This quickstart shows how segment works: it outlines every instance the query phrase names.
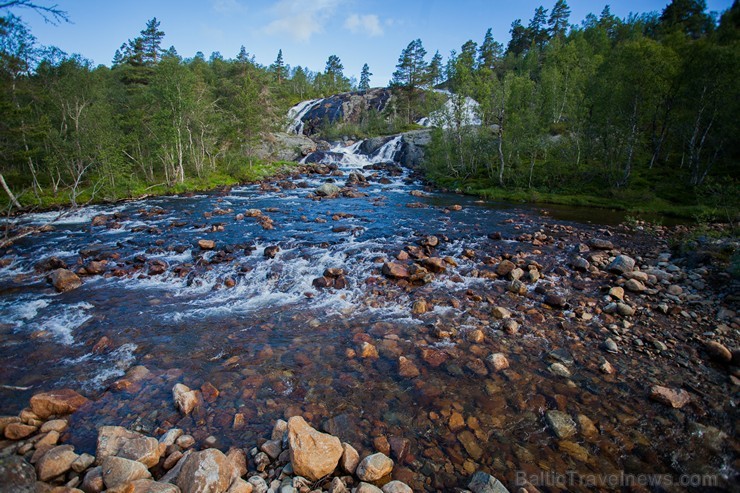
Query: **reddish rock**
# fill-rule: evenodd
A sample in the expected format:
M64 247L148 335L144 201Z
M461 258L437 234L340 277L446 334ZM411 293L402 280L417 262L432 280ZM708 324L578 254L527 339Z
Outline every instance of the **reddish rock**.
M41 457L36 464L36 468L39 480L44 481L48 481L67 472L71 469L72 463L79 457L74 452L74 447L70 445L63 445L52 448Z
M422 260L422 264L430 271L436 273L441 273L446 271L446 265L444 260L440 258L436 257L429 257Z
M72 413L88 402L88 399L71 389L62 389L34 395L30 401L30 406L33 412L41 419L46 419L53 415L64 415Z
M418 377L420 373L414 362L403 356L400 356L398 361L399 363L399 375L405 378L413 378Z
M205 250L211 250L215 249L215 241L212 240L202 239L197 242L200 249Z
M13 440L19 440L27 437L34 433L38 429L36 426L28 425L18 422L14 422L6 425L4 432L6 438Z
M656 385L650 388L650 398L656 401L674 408L680 409L690 402L691 398L690 394L686 391L682 389L673 389Z
M288 438L291 464L296 475L305 477L312 481L316 481L332 473L337 466L344 450L339 439L335 437L318 431L313 428L300 416L295 416L288 419Z
M410 275L408 267L405 265L394 262L386 262L382 268L382 272L385 276L393 278L402 279L408 279Z

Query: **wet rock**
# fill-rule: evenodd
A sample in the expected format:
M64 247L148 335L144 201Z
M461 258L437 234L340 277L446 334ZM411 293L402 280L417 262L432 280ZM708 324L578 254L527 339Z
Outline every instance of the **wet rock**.
M600 371L603 373L611 375L615 372L614 368L608 360L604 359L603 359L599 367Z
M17 416L4 416L0 417L0 435L4 434L4 431L7 426L8 425L12 423L20 423L21 421L19 417ZM49 431L51 430L46 430L43 432Z
M411 311L413 315L414 314L418 315L423 314L427 312L428 308L426 300L422 299L417 299L419 300L414 301Z
M479 470L471 478L468 488L474 493L509 493L506 487L497 479L491 475Z
M704 346L709 356L713 361L723 364L728 364L732 362L732 352L727 348L723 345L718 342L714 341L707 341Z
M646 290L646 286L636 279L630 279L624 284L624 288L632 292L640 293Z
M107 457L101 464L102 475L105 486L109 489L140 479L148 479L152 477L145 465L140 462L118 457Z
M252 485L253 489L253 493L268 493L268 486L264 479L259 476L253 476L248 479L248 483Z
M356 449L346 442L342 442L342 454L340 458L339 464L342 470L343 470L349 474L354 474L360 461L358 451L357 453Z
M366 358L377 359L379 358L379 354L377 348L372 344L368 342L363 342L359 345L357 353L361 358L366 359Z
M512 319L505 319L502 324L502 327L504 331L508 334L516 334L518 331L519 327L519 323L516 321Z
M155 439L127 429L119 426L101 426L98 431L96 455L99 465L106 458L112 456L119 456L126 459L139 461L143 463L148 467L152 467L157 464L161 455L160 443Z
M509 260L503 260L496 268L496 273L500 276L505 276L517 267L515 264Z
M405 378L413 378L418 377L420 373L414 362L403 356L400 356L398 360L399 366L399 375Z
M101 466L97 466L87 471L84 478L81 488L87 493L99 493L105 489L105 485L103 479Z
M489 364L494 371L498 372L509 367L509 363L508 360L503 353L493 353L486 358L487 363Z
M613 353L618 353L619 349L616 343L613 339L609 338L602 343L602 348L607 351Z
M88 399L71 389L62 389L34 395L30 401L30 406L33 412L41 419L46 419L53 415L64 415L72 413L88 402Z
M328 493L349 493L349 491L344 483L341 478L335 477L329 487Z
M300 416L294 416L288 420L288 439L291 463L296 474L307 478L312 481L316 481L332 473L337 466L343 453L343 448L339 439L335 437L318 431L313 428Z
M398 279L407 279L411 276L408 268L406 265L394 262L385 262L382 268L382 272L385 276Z
M457 435L458 441L462 444L467 453L476 461L480 460L483 455L483 449L481 448L472 432L468 430L464 430Z
M497 306L492 311L492 315L497 319L507 319L511 317L511 312L507 309L503 307Z
M596 238L592 238L589 242L589 246L596 249L603 250L610 250L614 248L612 242L607 240Z
M554 293L548 293L545 297L544 302L548 305L554 308L563 308L567 305L567 301L565 297L561 295Z
M402 482L397 480L393 480L386 484L382 488L382 493L413 493L412 488Z
M391 473L394 464L392 460L384 454L380 453L376 453L364 458L359 464L356 470L357 477L361 480L371 482L376 481Z
M550 365L548 369L552 374L566 378L570 378L571 374L567 367L560 363L557 362Z
M180 493L180 489L174 485L166 483L157 482L151 479L140 479L131 482L126 485L125 493Z
M273 460L277 459L280 454L281 454L282 450L281 440L268 440L260 446L260 450L265 453Z
M13 422L6 425L4 432L5 437L11 440L19 440L27 437L31 435L37 431L38 427L36 426L28 425L18 422Z
M656 385L653 385L650 390L650 398L655 401L677 409L680 409L690 402L691 398L690 394L686 391L682 389L674 389Z
M432 272L437 273L441 273L446 271L446 266L444 260L438 257L429 257L422 260L422 265Z
M607 270L620 274L628 273L633 271L635 266L635 260L630 257L626 255L619 255L608 265Z
M215 249L216 243L215 245L215 241L206 239L199 239L197 243L200 249L205 250L211 250Z
M576 433L576 425L572 418L566 413L559 411L551 410L546 412L546 421L552 430L559 439L566 439L572 436Z
M598 430L591 419L583 414L579 414L577 417L577 421L581 432L585 437L590 438L594 438L598 436Z
M622 301L624 298L624 290L621 286L611 287L608 294L613 298Z
M0 493L37 493L36 482L37 478L35 469L21 457L13 454L0 457Z
M510 284L507 286L507 290L512 293L523 296L527 293L528 289L526 285L522 281L518 280L512 280Z
M453 411L450 416L448 422L448 426L452 432L456 432L462 430L465 426L465 421L463 415L456 411Z
M187 415L191 413L198 403L198 391L194 391L182 384L177 383L173 388L172 391L173 398L175 405L183 414Z
M382 493L381 489L371 484L365 482L361 482L357 488L353 489L353 493Z
M265 258L271 259L275 258L277 254L280 250L280 247L277 245L273 245L265 248L263 254Z
M71 465L71 469L77 473L81 473L93 465L95 461L95 457L86 453L82 453L84 454L79 455Z
M571 265L572 265L574 269L581 271L587 271L590 267L590 263L585 259L581 257L576 257L572 260Z
M181 470L176 480L177 485L183 493L225 493L238 476L238 471L229 458L220 451L215 449L209 449L192 453L185 459Z
M36 470L38 475L38 479L42 481L48 481L65 473L71 469L72 464L78 457L72 445L62 445L52 448L41 457L36 464Z
M324 183L315 190L315 193L317 196L331 198L336 197L340 192L340 188L332 183Z
M67 269L56 269L48 276L51 283L58 292L67 292L79 288L82 284L82 282L78 275Z

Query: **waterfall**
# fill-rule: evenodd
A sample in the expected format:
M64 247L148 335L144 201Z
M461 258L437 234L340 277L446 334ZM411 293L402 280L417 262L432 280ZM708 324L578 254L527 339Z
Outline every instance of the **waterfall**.
M324 164L335 164L341 167L348 168L361 168L368 165L391 162L395 162L395 157L403 143L403 139L402 135L398 135L389 140L375 151L370 154L366 154L361 151L363 140L350 145L337 144L328 151L324 152L320 162ZM300 163L306 163L308 156L306 156Z
M323 99L314 99L312 100L303 101L292 107L288 112L288 118L290 122L286 128L286 132L300 135L303 134L304 123L302 119L307 113L320 104Z

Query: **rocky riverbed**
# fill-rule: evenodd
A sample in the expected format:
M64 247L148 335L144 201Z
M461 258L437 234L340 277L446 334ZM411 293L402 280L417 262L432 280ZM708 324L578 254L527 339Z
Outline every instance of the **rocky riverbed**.
M101 466L100 433L107 426L121 426L140 443L166 443L155 458L120 457L140 462L140 479L162 479L177 463L185 470L185 453L217 463L230 453L241 456L237 482L229 465L220 491L249 483L257 475L274 491L310 490L331 488L336 476L345 488L360 488L362 477L334 464L318 479L297 475L289 444L273 432L277 423L298 416L315 429L355 448L360 459L383 453L384 476L366 482L382 488L391 478L417 491L473 490L593 491L585 481L552 482L547 474L598 475L664 475L675 480L665 491L727 491L737 485L738 299L738 281L710 256L678 256L668 245L678 229L609 225L569 221L552 211L481 202L424 188L407 170L393 163L394 149L378 148L373 155L357 154L360 145L346 143L296 169L295 174L248 187L77 210L52 222L55 214L26 215L5 229L35 232L0 251L0 356L0 413L6 414L4 453L21 457L42 475L40 460L54 449L71 467L43 481L83 489L92 465L71 465L86 453ZM86 397L58 430L28 404L33 394L68 387ZM711 487L678 484L688 474L713 482ZM187 446L169 447L174 429L189 437ZM119 491L173 491L174 486L136 486ZM598 483L600 490L621 490L621 484ZM267 441L282 441L269 452L262 448Z

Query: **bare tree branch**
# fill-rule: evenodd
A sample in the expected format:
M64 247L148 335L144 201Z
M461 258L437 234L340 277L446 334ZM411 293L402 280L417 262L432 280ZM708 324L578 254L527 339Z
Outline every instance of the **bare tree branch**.
M59 8L58 4L46 5L42 5L31 0L0 0L0 9L27 8L33 10L43 18L45 22L55 25L64 22L70 22L70 20L67 12Z

